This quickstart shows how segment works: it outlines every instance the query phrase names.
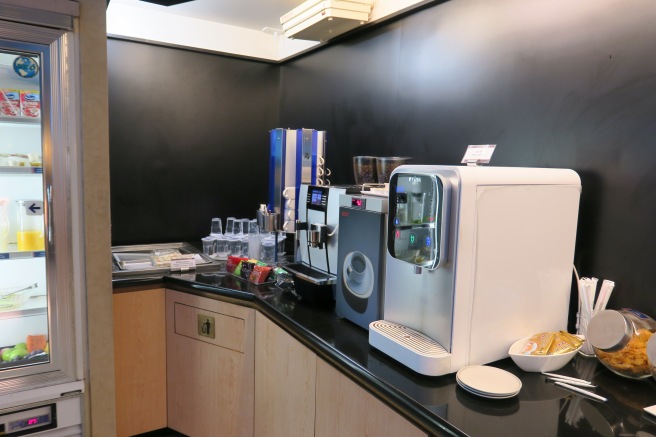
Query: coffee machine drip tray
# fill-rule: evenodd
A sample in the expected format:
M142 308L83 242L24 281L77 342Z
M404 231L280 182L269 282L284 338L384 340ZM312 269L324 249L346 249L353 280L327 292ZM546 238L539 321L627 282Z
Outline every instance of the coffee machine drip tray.
M452 355L433 339L417 331L399 323L383 320L379 320L369 323L369 344L417 372L424 375L437 376L451 373L451 359Z
M284 265L285 270L289 271L294 276L316 285L331 285L336 283L336 276L315 269L305 263L298 262Z

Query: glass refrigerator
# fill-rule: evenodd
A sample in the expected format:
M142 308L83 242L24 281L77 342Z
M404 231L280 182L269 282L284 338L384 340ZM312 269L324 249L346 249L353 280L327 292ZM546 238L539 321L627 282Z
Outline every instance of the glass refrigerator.
M54 432L58 435L75 435L81 433L81 395L84 390L83 365L83 301L84 267L80 186L76 94L76 55L73 29L50 28L0 20L0 435L19 435Z

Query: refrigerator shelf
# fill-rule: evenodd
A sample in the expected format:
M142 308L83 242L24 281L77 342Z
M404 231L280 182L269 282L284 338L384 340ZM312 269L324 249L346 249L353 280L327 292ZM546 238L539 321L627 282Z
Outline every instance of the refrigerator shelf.
M31 299L23 305L23 308L19 308L10 310L2 311L0 309L0 320L33 316L44 315L47 313L47 304L43 299L35 300Z
M4 362L0 362L0 370L8 369L17 367L45 363L49 362L50 360L49 354L44 354L29 358L23 359L21 360Z
M43 175L43 167L19 166L0 166L0 175L5 174L9 174L13 175L18 174L26 174Z
M11 123L33 125L40 128L41 119L40 118L17 116L19 117L0 116L0 124L13 124Z
M19 251L15 250L10 250L6 252L0 252L0 262L6 260L11 260L31 258L41 258L45 257L45 250L35 251ZM10 249L12 245L15 249L15 244L10 244Z

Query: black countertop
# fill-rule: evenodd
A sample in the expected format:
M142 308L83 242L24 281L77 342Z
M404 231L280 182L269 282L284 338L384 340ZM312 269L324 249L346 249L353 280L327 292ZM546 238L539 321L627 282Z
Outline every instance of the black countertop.
M510 399L494 400L477 397L465 391L456 384L455 374L436 377L427 377L414 372L370 346L366 330L336 315L333 308L313 306L299 300L291 293L272 286L257 286L225 273L189 273L171 275L160 278L133 278L114 281L115 292L126 286L162 284L168 288L254 307L324 359L427 432L436 435L505 436L656 436L656 423L643 414L643 408L656 404L656 382L652 378L636 381L617 376L598 363L597 359L578 356L557 373L591 380L597 386L596 393L609 399L606 403L591 400L560 388L546 381L543 375L521 371L509 358L489 364L508 371L521 378L522 388L519 395Z

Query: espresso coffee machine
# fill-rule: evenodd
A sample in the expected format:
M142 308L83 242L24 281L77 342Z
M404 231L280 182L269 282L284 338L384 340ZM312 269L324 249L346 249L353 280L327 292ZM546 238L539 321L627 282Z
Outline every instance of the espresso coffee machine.
M423 375L440 375L454 372L465 366L483 364L507 357L510 345L518 339L542 332L567 329L572 270L581 184L575 171L563 169L473 167L467 166L401 166L394 170L390 181L387 249L385 283L384 319L372 322L369 331L369 344Z
M296 245L295 263L288 264L284 267L294 276L296 293L305 300L315 302L334 301L334 285L337 277L338 255L339 195L356 192L361 188L353 186L324 186L301 184L299 192L299 217L296 223Z
M386 238L388 201L387 197L359 194L342 194L340 198L338 257L336 293L336 314L367 329L372 321L379 320L382 316L383 294L385 271Z

